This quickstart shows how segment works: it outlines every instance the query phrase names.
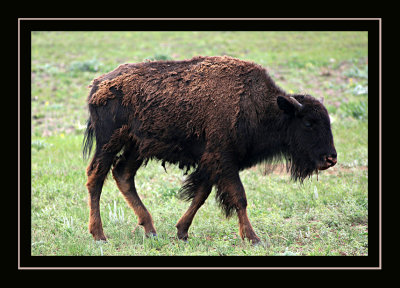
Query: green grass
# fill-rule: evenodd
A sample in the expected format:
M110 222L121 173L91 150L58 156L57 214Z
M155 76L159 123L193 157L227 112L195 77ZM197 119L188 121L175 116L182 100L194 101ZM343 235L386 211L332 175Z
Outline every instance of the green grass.
M368 68L367 33L361 32L33 32L32 37L32 211L32 255L368 255ZM87 116L86 99L92 79L113 69L121 63L142 61L146 59L186 59L197 55L228 55L256 62L266 67L279 86L288 91L309 93L317 97L323 97L332 121L332 127L339 161L336 166L319 174L301 184L291 182L285 171L276 170L271 174L263 176L263 164L240 173L248 199L248 213L256 233L266 244L254 247L239 238L237 217L225 218L214 198L214 191L197 214L189 231L189 242L185 243L177 239L175 224L190 205L175 197L184 179L183 173L175 166L167 165L167 174L159 162L150 162L139 170L136 179L137 190L153 217L158 234L157 239L145 238L142 227L137 227L137 219L124 200L110 175L104 185L101 201L101 212L104 230L109 241L105 243L94 242L88 231L88 212L85 168L88 163L82 159L81 145Z

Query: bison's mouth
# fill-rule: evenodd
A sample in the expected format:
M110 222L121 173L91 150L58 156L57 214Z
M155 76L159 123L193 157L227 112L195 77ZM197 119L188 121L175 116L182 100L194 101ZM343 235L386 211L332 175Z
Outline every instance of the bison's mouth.
M332 153L327 156L324 155L313 161L306 158L294 157L298 155L291 155L286 157L287 163L287 168L291 173L292 179L299 180L303 181L306 177L310 177L316 172L318 176L318 170L325 170L329 168L334 166L337 162L336 153Z
M317 166L318 170L325 170L329 168L334 166L337 162L337 158L332 156L326 156L324 161Z

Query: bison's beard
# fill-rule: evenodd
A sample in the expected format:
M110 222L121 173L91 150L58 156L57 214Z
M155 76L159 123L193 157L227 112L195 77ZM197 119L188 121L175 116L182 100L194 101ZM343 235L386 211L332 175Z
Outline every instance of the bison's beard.
M307 178L311 177L313 173L318 171L318 170L314 161L312 161L301 155L292 155L294 154L285 156L286 160L286 165L287 171L291 173L291 177L294 181L298 181L303 182L305 178Z

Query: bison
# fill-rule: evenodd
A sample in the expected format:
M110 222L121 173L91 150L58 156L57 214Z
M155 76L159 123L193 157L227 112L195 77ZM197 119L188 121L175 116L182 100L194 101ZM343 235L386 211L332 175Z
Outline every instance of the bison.
M178 165L189 174L178 194L182 199L191 200L190 207L176 224L178 238L187 241L188 230L196 213L210 194L212 187L216 187L216 198L227 217L236 212L239 220L239 233L242 239L246 238L254 244L260 241L253 229L247 215L247 200L238 172L261 162L273 159L284 159L292 178L301 182L315 172L329 168L336 164L337 160L328 112L321 102L309 95L290 95L277 86L264 68L254 63L226 56L218 57L198 57L182 61L156 61L121 65L114 70L93 80L88 98L89 117L84 139L83 152L84 157L90 155L94 137L96 144L94 155L86 170L88 178L86 185L89 193L89 230L95 240L107 240L103 232L99 204L103 183L111 167L113 176L119 189L138 218L138 224L143 226L146 235L157 235L152 218L136 191L134 179L137 170L151 159L161 160L164 167L166 162Z

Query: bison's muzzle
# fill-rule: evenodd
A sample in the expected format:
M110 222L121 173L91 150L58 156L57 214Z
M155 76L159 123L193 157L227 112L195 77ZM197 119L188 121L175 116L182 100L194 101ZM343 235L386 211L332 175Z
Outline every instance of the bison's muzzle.
M337 162L337 154L335 153L329 155L324 157L325 161L324 159L325 162L318 167L318 170L325 170L329 168L334 166Z

